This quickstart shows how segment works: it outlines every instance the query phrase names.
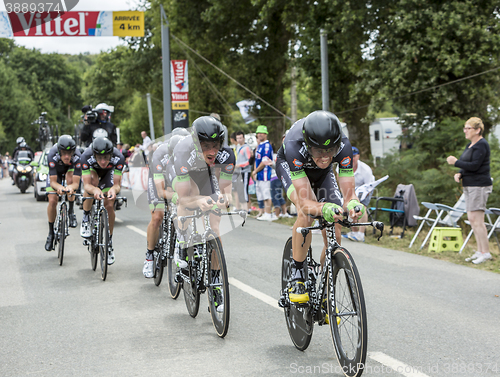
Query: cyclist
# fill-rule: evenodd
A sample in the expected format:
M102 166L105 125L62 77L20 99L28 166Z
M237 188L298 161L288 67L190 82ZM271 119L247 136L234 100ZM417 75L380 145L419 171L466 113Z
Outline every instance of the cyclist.
M70 135L62 135L59 139L56 145L53 146L48 153L47 158L49 169L46 182L46 192L56 192L61 196L65 191L69 194L68 198L69 204L69 226L73 228L77 227L77 219L74 210L74 204L75 196L73 195L79 186L81 174L81 168L80 153L76 147L76 143ZM46 241L45 248L48 252L54 249L54 224L57 213L58 196L54 195L48 195L48 202L47 213L49 225L49 233ZM62 185L64 178L66 181L66 186Z
M175 135L172 135L168 141L160 145L153 154L149 170L148 187L148 201L151 212L151 220L147 229L147 251L143 269L143 273L146 278L151 278L154 276L153 263L153 254L159 235L159 229L163 220L165 208L165 204L164 199L171 200L176 195L172 188L172 182L175 176L175 171L172 157L174 148L181 139L189 134L187 130L183 129Z
M355 193L355 185L352 162L352 148L348 138L343 135L340 122L334 114L326 111L316 111L297 121L291 128L285 138L282 146L279 150L276 165L277 174L282 181L286 193L297 209L297 219L293 227L292 239L293 259L288 291L290 302L301 303L309 302L309 296L305 287L302 269L311 241L311 233L302 247L303 237L296 232L296 228L310 226L313 220L312 216L322 216L329 222L342 218L342 215L336 215L334 211L337 207L343 213L342 204L348 210L351 218L356 219L363 215L364 209ZM338 186L332 167L332 162L337 162L339 166ZM326 232L324 229L323 236L325 245L321 257L321 265L323 264L327 242ZM340 227L336 225L335 229L337 242L341 242ZM362 208L362 212L356 213L353 208L358 205Z
M175 177L172 185L178 195L177 214L181 216L189 215L190 211L186 208L198 208L204 211L211 209L214 204L209 204L210 199L228 206L231 194L232 178L235 162L235 157L233 151L230 147L223 147L224 130L220 121L210 116L203 116L193 121L191 135L186 137L179 142L173 151L174 159ZM187 224L177 224L180 252L173 257L179 268L186 268L188 240ZM219 236L220 217L210 214L211 227ZM217 311L223 311L221 290L214 290ZM218 270L213 270L214 283L218 283ZM214 266L217 266L217 261L213 261Z
M84 187L84 197L92 196L96 199L104 199L104 205L108 213L110 238L109 239L109 245L108 264L113 264L115 260L112 244L112 238L115 220L114 203L115 199L121 188L122 171L125 163L123 155L115 148L110 140L104 137L97 137L81 156L82 168L82 176ZM87 238L91 236L90 221L90 211L94 200L84 200L83 207L84 212L80 232L82 237Z

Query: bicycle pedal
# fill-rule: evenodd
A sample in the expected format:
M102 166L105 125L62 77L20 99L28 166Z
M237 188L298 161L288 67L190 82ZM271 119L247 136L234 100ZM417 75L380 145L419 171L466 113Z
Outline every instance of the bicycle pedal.
M183 279L181 275L180 276L180 272L176 273L176 274L174 278L174 281L177 283L182 283L183 281Z
M278 306L282 308L286 308L290 306L290 302L285 299L286 298L283 298L283 297L278 300Z
M83 245L85 246L89 246L90 244L88 240L86 239L83 240Z

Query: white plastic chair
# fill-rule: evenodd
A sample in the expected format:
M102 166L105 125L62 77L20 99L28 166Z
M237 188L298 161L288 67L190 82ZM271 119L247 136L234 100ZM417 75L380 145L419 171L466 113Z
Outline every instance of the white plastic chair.
M425 245L430 237L435 227L439 225L450 227L459 227L457 223L466 211L465 196L462 194L455 205L452 207L438 203L421 202L428 210L424 217L414 215L414 219L421 221L420 225L411 242L410 243L409 248L411 248L425 223L427 223L431 226L427 235L419 249L422 249ZM430 217L434 211L436 217ZM446 211L447 214L443 219L442 216Z

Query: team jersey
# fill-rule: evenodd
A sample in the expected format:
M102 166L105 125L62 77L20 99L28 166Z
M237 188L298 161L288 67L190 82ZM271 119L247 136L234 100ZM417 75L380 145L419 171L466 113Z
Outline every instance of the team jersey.
M178 142L173 152L175 173L178 181L183 181L189 179L190 175L207 172L208 177L210 174L209 168L213 168L220 169L220 180L227 180L231 181L235 165L235 157L232 148L228 147L222 147L219 151L216 157L214 166L209 167L209 166L204 159L199 146L195 146L191 134Z
M333 157L332 162L326 169L319 168L315 163L312 157L308 151L307 146L304 140L302 130L305 118L296 121L287 134L282 146L278 152L278 158L287 162L292 180L304 177L312 177L322 175L325 170L331 170L334 162L338 163L339 167L339 177L354 177L352 161L352 147L348 138L342 134L341 144L337 155Z
M267 139L266 141L258 145L255 154L255 167L257 168L260 164L265 158L273 161L273 150L271 145ZM262 170L257 173L257 181L271 181L272 166L265 166Z
M91 146L87 148L81 156L82 171L82 175L86 175L90 174L90 171L93 170L97 172L99 176L106 172L110 170L114 170L114 174L122 176L122 171L125 164L125 160L123 156L116 147L113 149L113 153L111 157L110 161L106 168L101 168L98 164L94 156L94 153Z
M69 171L73 171L73 175L77 176L81 176L82 172L81 167L81 156L80 152L77 148L74 154L71 159L69 165L65 165L61 159L58 149L58 145L55 144L48 153L47 159L49 167L49 176L60 176L67 173Z
M150 165L150 172L154 180L162 179L166 179L166 187L171 187L173 180L175 177L175 171L172 157L168 155L168 143L163 143L157 148L153 154L152 159Z

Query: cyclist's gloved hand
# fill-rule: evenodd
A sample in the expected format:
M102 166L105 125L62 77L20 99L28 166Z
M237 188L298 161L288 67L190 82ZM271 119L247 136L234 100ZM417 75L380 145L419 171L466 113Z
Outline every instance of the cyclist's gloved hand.
M171 201L173 204L177 204L178 198L178 194L176 193L174 193L171 199Z
M349 212L355 208L358 205L361 210L360 209L361 216L363 216L365 212L365 208L358 200L354 199L350 200L347 206Z
M343 208L340 206L334 203L325 203L322 208L322 214L324 218L327 222L334 222L335 220L336 212L335 214L335 209L338 209L339 213L343 215Z

